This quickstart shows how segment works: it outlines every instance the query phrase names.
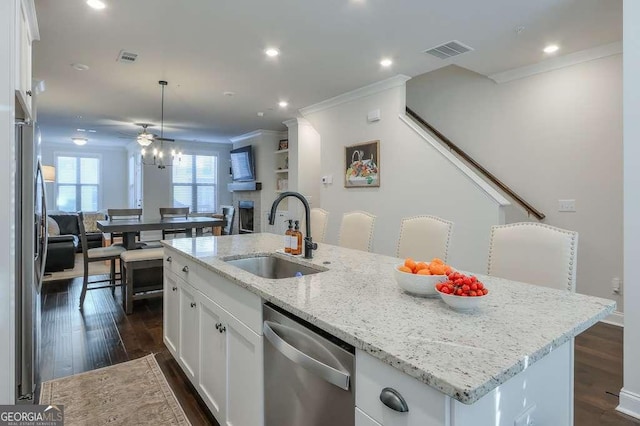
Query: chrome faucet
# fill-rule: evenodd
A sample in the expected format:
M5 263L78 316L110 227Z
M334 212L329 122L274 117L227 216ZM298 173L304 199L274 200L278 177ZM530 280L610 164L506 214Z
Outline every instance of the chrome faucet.
M303 195L297 192L288 191L281 194L279 196L272 204L269 219L269 224L274 226L277 207L282 200L288 197L293 197L298 199L303 203L305 210L305 217L306 233L304 239L304 258L311 259L313 250L317 250L317 243L313 243L311 235L310 214L310 207L307 201Z

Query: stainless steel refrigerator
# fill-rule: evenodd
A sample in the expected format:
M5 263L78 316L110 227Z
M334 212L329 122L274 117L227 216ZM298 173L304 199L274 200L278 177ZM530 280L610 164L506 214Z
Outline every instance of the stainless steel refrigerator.
M36 124L16 119L15 135L16 171L15 193L16 205L15 221L16 243L15 251L16 255L16 294L16 403L36 403L35 391L39 380L37 368L40 337L40 295L47 253L46 204L45 184L40 161L39 137Z

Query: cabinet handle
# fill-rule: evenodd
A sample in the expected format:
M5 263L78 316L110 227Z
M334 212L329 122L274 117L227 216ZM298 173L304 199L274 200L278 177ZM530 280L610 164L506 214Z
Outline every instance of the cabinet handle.
M172 291L176 291L177 289L178 288L174 286L173 288L172 286Z
M194 308L196 307L196 303L195 302L191 302L190 305L193 309Z
M169 264L170 263L172 262L172 257L170 256L168 256L166 260Z
M224 333L226 331L226 327L224 325L220 324L219 331L220 333Z
M222 324L220 323L216 323L215 326L215 327L218 331L219 329Z
M184 266L182 269L183 272L187 273L189 272L189 268L188 266Z
M32 96L32 92L31 90L27 90L26 93L28 96Z
M380 398L381 402L388 407L393 410L399 412L408 412L409 410L408 406L406 402L399 392L392 388L386 387L381 391Z

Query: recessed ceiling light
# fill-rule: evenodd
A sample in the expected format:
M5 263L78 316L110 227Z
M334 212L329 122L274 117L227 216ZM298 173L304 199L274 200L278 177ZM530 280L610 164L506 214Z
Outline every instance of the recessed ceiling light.
M81 146L85 145L88 141L88 139L86 138L71 138L74 144Z
M259 117L263 117L264 116L264 112L257 112L257 116Z
M91 7L98 10L104 9L106 6L106 5L103 1L99 0L87 0L86 3Z
M555 45L548 45L542 50L546 53L553 53L559 50L559 46Z
M88 132L91 133L95 133L98 131L91 129L89 129Z
M392 65L393 63L394 62L390 59L386 58L380 61L380 65L384 67L388 67Z
M270 57L275 57L279 55L279 50L274 48L269 48L265 50L265 54Z
M86 129L79 128L75 130L79 131L77 132L86 132Z
M288 106L288 102L284 101L280 101L278 105L282 108L284 108Z
M225 95L223 96L231 97L235 95L235 92L231 91L226 91L222 93Z
M89 70L89 66L79 63L74 63L72 64L71 65L73 69L80 71L84 71Z

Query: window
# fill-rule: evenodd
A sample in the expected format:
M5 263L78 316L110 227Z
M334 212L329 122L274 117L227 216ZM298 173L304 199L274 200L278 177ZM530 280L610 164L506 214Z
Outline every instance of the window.
M56 201L57 209L64 211L97 211L99 208L99 192L100 158L96 157L58 155L56 158L56 172L57 176L56 193Z
M183 155L180 162L174 163L173 168L173 207L189 207L191 212L199 213L216 211L217 189L217 156L197 155Z

